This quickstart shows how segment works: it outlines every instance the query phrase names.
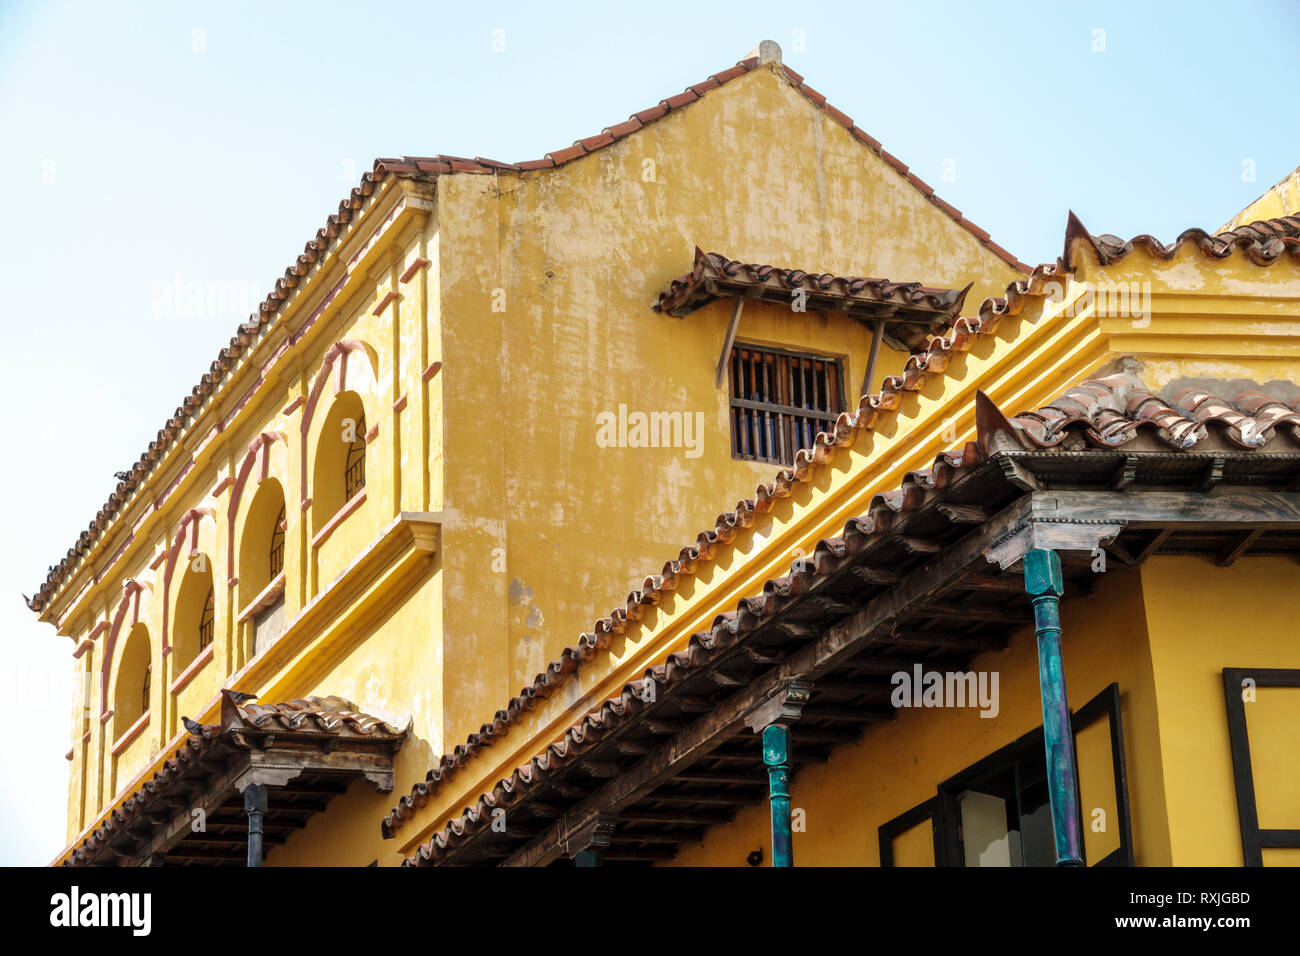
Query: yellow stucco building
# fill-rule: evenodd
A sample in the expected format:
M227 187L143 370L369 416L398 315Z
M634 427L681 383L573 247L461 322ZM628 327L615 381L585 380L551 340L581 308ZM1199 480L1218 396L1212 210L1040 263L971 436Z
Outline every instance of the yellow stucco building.
M1060 261L1030 272L789 69L769 42L736 66L541 161L512 164L444 157L379 160L230 343L29 604L71 641L79 688L72 712L67 864L427 864L674 863L947 864L1296 862L1300 778L1287 758L1297 742L1300 663L1286 624L1300 601L1300 413L1300 225L1293 205L1219 235L1190 230L1170 246L1091 235L1072 217Z

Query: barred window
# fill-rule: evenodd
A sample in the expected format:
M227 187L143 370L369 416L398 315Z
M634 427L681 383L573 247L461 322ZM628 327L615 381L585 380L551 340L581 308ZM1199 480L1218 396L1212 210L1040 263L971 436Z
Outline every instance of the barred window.
M151 685L151 673L152 667L151 663L146 665L144 670L141 697L141 706L140 711L142 714L148 712L150 707Z
M200 620L198 632L198 648L201 652L213 642L215 617L214 610L214 601L215 593L214 588L210 588L205 601Z
M817 433L828 429L844 409L842 366L838 359L774 349L736 346L730 355L732 458L792 465L798 449L811 447Z
M359 493L365 486L365 476L366 422L363 414L356 423L354 441L349 445L345 468L345 478L344 482L345 502L349 501Z

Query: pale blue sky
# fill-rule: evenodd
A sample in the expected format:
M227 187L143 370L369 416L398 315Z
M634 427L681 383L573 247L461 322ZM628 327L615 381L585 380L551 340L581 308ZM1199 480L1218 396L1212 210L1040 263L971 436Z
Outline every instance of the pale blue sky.
M1300 2L874 3L419 4L265 3L18 3L0 2L0 180L7 188L8 223L0 232L4 343L0 358L0 399L9 419L6 464L0 476L7 546L0 550L0 623L5 641L0 692L6 730L0 741L0 863L45 863L63 846L71 701L71 642L34 621L21 603L103 503L119 469L128 468L243 319L376 156L445 153L513 160L534 158L588 136L736 62L763 37L782 44L786 62L1019 258L1036 263L1058 255L1067 209L1073 208L1093 232L1151 233L1167 241L1189 226L1217 227L1300 163L1300 134L1290 102L1299 77ZM161 315L154 290L179 278L244 290L243 301L193 317ZM493 30L504 30L505 52L493 52ZM956 181L942 181L946 159L955 160ZM1105 52L1093 52L1097 30L1104 31Z

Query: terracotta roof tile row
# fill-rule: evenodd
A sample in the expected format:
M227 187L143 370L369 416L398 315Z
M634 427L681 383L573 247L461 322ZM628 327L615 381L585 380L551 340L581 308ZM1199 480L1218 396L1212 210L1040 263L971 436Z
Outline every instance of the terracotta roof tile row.
M1173 258L1185 244L1196 244L1202 253L1213 258L1222 259L1239 250L1244 251L1255 264L1268 265L1284 255L1300 258L1300 215L1249 223L1216 235L1199 228L1186 229L1172 244L1166 245L1150 235L1141 234L1126 241L1111 234L1091 235L1072 211L1067 223L1064 262L1073 268L1072 250L1075 240L1081 240L1090 246L1103 265L1119 262L1140 246L1156 257L1166 260Z
M491 822L493 811L510 807L631 720L695 672L749 636L894 529L910 514L923 508L962 477L1007 447L995 445L994 431L1012 437L1017 451L1032 452L1057 447L1073 436L1075 446L1110 450L1148 431L1176 450L1192 452L1209 424L1219 423L1229 438L1247 433L1255 438L1236 442L1245 450L1260 451L1285 433L1292 457L1300 443L1300 417L1283 401L1256 389L1240 390L1232 401L1202 389L1184 389L1170 403L1152 393L1135 373L1127 371L1079 383L1043 408L1007 418L981 393L977 440L938 455L929 468L907 473L898 489L873 495L863 515L849 519L840 536L819 540L809 555L792 560L788 574L765 582L761 594L739 599L735 610L717 615L708 631L692 635L685 651L672 654L573 724L562 737L492 787L409 857L405 865L436 863L450 849ZM730 535L770 508L773 496L767 496L726 518ZM655 697L645 693L646 683L654 681Z
M1058 274L1056 265L1039 266L1029 277L1009 284L1004 297L984 300L978 317L958 318L947 335L933 338L928 348L909 357L902 375L886 378L878 395L862 397L856 409L840 415L832 431L818 434L811 448L797 452L794 467L780 470L773 481L757 487L754 497L738 501L733 511L719 515L713 528L700 532L694 543L685 547L655 575L646 577L641 588L631 592L622 606L616 607L568 648L492 718L440 760L382 822L383 834L389 837L426 802L439 786L474 755L505 734L519 717L561 687L578 668L606 649L614 636L622 634L667 592L675 589L680 577L697 573L701 566L712 560L716 548L727 543L758 514L766 513L777 499L789 497L801 483L813 481L817 469L834 457L835 448L852 444L858 431L874 429L880 414L897 409L905 392L920 391L929 375L943 372L954 353L969 350L978 337L994 333L1003 316L1019 313L1026 297L1044 295L1044 286Z
M165 761L161 769L137 786L132 794L109 814L106 820L80 842L62 865L83 865L91 862L135 823L138 817L215 747L228 743L232 731L258 730L271 733L320 734L342 739L359 736L389 740L397 747L408 733L370 715L358 712L351 703L337 696L311 697L273 705L250 704L238 705L228 691L223 691L220 723L200 726L186 736L175 753Z
M1127 371L1076 385L1046 407L1016 416L1012 421L1029 444L1041 448L1057 448L1073 434L1080 433L1092 447L1115 448L1127 444L1145 432L1172 449L1189 450L1208 437L1213 425L1232 444L1247 450L1261 448L1280 432L1300 444L1300 417L1296 401L1286 403L1255 388L1241 390L1230 400L1198 388L1184 388L1168 400L1152 393L1135 373Z
M281 305L311 273L372 194L388 176L433 181L437 176L456 173L493 174L554 168L603 148L697 99L705 93L759 67L758 57L750 57L671 98L632 115L628 120L535 161L509 163L478 157L472 159L444 155L378 159L298 256L247 322L241 325L198 384L191 391L130 470L129 477L118 484L92 522L56 565L50 567L43 583L26 603L36 613L44 609L67 577L98 542L113 519L131 499L133 493L153 471L170 448L239 361L268 330ZM783 65L785 76L808 98L906 177L909 169L881 148L880 143L858 128L842 112L826 105L824 96L804 84L802 76ZM921 180L910 176L909 181L1008 264L1026 273L1030 269L936 196Z
M904 310L931 313L940 318L951 318L959 313L969 289L947 289L924 286L916 282L895 282L887 279L855 277L810 273L802 270L744 263L717 253L704 253L697 246L692 271L672 280L667 290L659 295L652 307L654 311L682 317L716 299L720 287L739 294L755 295L770 291L788 301L794 291L799 290L819 297L838 300L845 308L886 306Z
M331 695L327 697L310 697L272 705L251 703L239 708L239 716L243 725L267 731L319 732L333 735L366 736L401 736L403 731L377 717L357 711L352 703L340 697Z

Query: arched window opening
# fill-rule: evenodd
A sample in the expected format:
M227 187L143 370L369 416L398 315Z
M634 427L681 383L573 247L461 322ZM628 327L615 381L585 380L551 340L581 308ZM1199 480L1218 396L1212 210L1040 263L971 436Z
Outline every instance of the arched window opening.
M213 641L215 634L215 599L214 578L211 563L207 555L198 551L191 553L184 566L184 573L177 596L171 631L172 650L175 673L180 673L200 655Z
M239 582L239 606L243 607L264 591L283 570L286 520L286 503L281 483L274 478L266 478L260 485L250 505L242 532L237 575Z
M367 426L365 408L357 392L346 391L339 394L331 406L316 443L311 492L313 533L318 533L342 508L364 495L366 475Z
M152 650L148 631L143 623L138 623L131 629L123 646L117 666L113 702L115 736L119 737L139 720L149 709L152 680L151 664Z

